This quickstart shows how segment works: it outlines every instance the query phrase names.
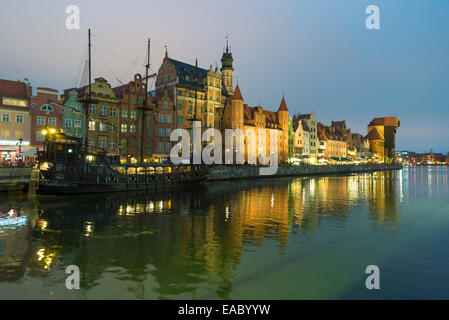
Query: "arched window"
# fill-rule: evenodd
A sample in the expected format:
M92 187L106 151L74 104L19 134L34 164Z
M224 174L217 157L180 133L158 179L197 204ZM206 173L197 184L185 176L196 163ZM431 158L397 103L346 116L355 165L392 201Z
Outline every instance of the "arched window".
M43 105L42 105L40 109L41 111L45 111L52 112L54 111L53 107L47 104Z

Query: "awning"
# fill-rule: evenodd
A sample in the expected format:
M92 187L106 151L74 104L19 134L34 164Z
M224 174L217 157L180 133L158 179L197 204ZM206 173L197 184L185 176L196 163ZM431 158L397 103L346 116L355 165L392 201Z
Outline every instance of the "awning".
M35 156L36 154L36 148L32 147L23 147L22 145L21 152L23 155L24 156ZM9 152L14 153L18 152L19 148L20 147L14 146L0 146L0 152Z
M343 161L348 162L353 161L347 158L341 158L331 157L332 160L337 161Z

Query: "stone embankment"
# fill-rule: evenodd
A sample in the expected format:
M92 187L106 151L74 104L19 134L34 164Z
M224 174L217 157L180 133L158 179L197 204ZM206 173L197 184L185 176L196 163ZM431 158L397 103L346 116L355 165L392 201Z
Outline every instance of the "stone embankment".
M32 168L0 168L0 192L5 191L18 191L25 190L28 186L30 179Z
M344 165L322 166L280 166L275 175L268 176L259 174L260 167L254 166L229 166L223 165L210 168L209 173L209 181L231 180L244 179L259 178L282 177L306 176L321 175L344 174L348 174L364 172L370 172L388 170L398 170L402 168L402 164L369 164L365 165Z

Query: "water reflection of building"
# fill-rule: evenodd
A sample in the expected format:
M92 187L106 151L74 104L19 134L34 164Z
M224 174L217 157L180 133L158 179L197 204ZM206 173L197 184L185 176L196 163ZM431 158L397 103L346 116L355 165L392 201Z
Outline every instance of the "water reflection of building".
M121 270L112 275L124 281L128 287L122 289L134 292L137 298L231 298L233 276L245 250L256 250L266 244L277 246L279 255L285 253L291 237L297 237L299 232L315 232L332 225L322 219L333 219L344 225L357 205L368 203L370 217L379 221L397 221L397 181L393 172L346 176L292 178L215 183L203 188L153 194L73 197L42 200L37 204L40 213L28 230L30 239L19 257L11 255L15 245L11 246L6 253L13 261L23 261L21 268L11 279L21 279L28 267L27 275L33 277L45 277L48 273L72 264L79 266L82 271L81 288L86 292L102 283L113 270ZM12 270L12 264L6 265L5 270Z

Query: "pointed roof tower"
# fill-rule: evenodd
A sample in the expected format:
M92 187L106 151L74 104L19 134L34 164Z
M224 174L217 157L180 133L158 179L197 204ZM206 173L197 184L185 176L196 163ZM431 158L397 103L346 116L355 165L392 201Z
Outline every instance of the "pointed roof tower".
M278 111L287 111L288 113L288 110L284 97L283 97L280 105Z
M240 90L238 84L235 89L232 97L231 100L242 100L243 102L243 98Z
M228 42L228 36L226 36L226 47L225 51L224 51L221 59L222 65L221 71L222 70L226 68L234 70L233 69L233 59L232 54L230 51L229 45Z

